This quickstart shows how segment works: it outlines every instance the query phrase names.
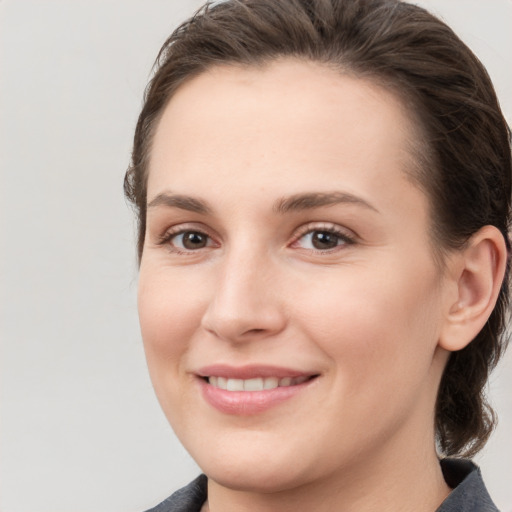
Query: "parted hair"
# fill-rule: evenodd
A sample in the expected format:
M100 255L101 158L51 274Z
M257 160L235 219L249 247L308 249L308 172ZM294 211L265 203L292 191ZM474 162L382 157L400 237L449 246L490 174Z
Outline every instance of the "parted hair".
M432 239L442 258L443 251L462 249L470 236L486 225L496 226L504 236L510 254L509 234L511 207L511 137L489 76L479 60L445 23L422 8L399 0L227 0L207 4L172 33L159 52L152 77L146 89L143 106L136 128L131 162L124 180L125 195L134 205L138 221L138 254L140 262L145 238L148 166L154 132L164 108L178 87L195 76L217 65L259 66L283 57L299 58L324 64L341 72L372 81L393 91L410 112L421 134L415 148L416 166L413 177L429 198L432 211ZM509 308L509 257L506 273L495 308L483 329L467 347L451 354L439 387L435 415L435 428L438 447L442 455L472 456L483 447L495 424L495 416L484 395L489 375L506 346L505 331Z

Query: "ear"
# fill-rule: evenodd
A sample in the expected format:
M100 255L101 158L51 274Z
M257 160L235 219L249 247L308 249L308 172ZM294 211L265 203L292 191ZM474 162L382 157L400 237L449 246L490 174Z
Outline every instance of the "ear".
M494 226L484 226L470 238L465 248L457 252L454 258L450 262L450 273L453 292L447 305L447 312L439 340L439 346L449 351L461 350L471 342L483 328L494 308L503 280L506 268L508 255L504 238L500 231Z

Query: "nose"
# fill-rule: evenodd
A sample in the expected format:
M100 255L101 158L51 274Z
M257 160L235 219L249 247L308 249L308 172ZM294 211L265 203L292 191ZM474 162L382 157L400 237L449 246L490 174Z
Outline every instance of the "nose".
M217 273L213 293L202 319L202 327L217 337L226 341L235 343L275 336L285 328L286 318L282 297L280 293L278 272L273 271L273 267L264 257L250 256L238 253L231 256L216 268Z

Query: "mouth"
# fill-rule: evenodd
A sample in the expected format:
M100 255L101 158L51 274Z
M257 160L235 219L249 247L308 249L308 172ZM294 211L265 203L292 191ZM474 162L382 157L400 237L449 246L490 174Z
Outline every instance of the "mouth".
M305 375L297 377L278 377L274 376L266 377L259 377L246 379L230 378L219 376L214 376L204 377L205 381L212 386L219 389L234 392L239 391L254 392L275 389L279 387L287 387L299 385L316 377L316 375Z
M283 368L264 366L248 366L236 368L222 365L217 365L204 368L198 372L199 381L203 396L208 404L224 414L248 416L262 413L298 396L302 396L319 379L320 373L306 372Z

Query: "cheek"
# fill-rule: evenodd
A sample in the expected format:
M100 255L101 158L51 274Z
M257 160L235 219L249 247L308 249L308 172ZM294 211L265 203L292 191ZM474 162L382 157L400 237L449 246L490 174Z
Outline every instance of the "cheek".
M138 293L138 310L142 336L150 373L156 388L158 379L168 378L179 372L190 341L201 319L201 302L195 290L194 284L182 280L168 272L153 272L149 269L141 268Z
M412 266L398 264L395 268L388 264L386 272L377 271L375 266L355 272L347 272L325 282L317 282L314 288L309 285L308 294L297 299L301 309L293 315L300 320L302 327L332 361L335 368L339 369L339 378L346 379L350 376L350 386L365 388L372 386L383 389L404 385L414 381L420 382L428 372L437 343L440 317L438 283L435 271L420 277ZM294 297L299 297L299 289Z

